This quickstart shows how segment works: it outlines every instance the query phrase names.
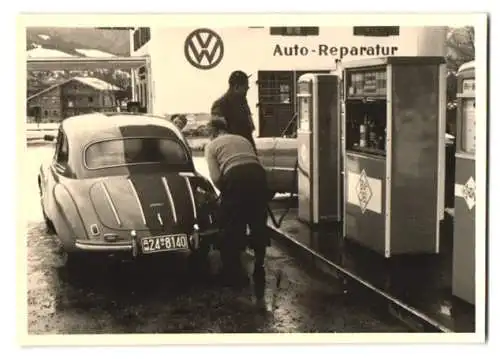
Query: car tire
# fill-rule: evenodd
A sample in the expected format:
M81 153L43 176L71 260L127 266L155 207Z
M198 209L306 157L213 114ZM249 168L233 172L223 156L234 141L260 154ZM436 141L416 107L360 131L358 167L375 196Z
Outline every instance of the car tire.
M56 233L55 228L52 222L47 216L44 210L42 209L43 218L45 223L46 229L47 234L54 234Z
M41 203L42 195L43 195L41 185L41 180L39 175L37 179L39 189L40 203L42 209L42 213L46 228L47 233L50 234L54 234L56 233L55 228L52 222L47 216L43 208L43 204Z

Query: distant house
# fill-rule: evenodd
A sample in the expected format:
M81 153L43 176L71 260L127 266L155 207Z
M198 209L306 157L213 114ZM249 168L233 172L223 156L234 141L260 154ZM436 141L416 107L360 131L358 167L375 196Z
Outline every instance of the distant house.
M54 85L27 98L27 105L28 119L34 122L37 116L44 122L57 122L68 117L83 113L115 111L117 106L116 93L122 89L105 81L91 77L74 77L66 81Z

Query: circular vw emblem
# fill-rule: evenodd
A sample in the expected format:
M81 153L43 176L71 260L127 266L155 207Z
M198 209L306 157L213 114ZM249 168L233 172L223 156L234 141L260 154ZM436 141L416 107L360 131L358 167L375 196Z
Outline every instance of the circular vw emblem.
M184 50L185 56L189 63L198 69L205 70L212 69L220 63L223 57L224 51L224 47L222 39L217 33L209 29L204 28L195 30L189 34L185 41Z

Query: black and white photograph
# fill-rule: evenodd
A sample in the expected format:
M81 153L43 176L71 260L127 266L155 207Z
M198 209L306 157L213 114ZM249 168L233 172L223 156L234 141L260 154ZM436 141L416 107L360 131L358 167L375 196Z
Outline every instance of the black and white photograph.
M408 15L408 19L396 16L344 17L333 14L314 23L314 16L273 18L247 15L228 17L185 15L186 21L167 15L135 21L123 14L98 23L89 15L80 15L83 25L73 26L68 16L25 15L18 31L23 37L22 113L18 115L26 148L20 160L23 171L22 204L25 232L18 245L23 247L17 275L24 284L17 309L25 314L23 342L44 345L48 334L53 345L82 335L183 334L215 334L261 335L280 334L275 341L298 342L297 334L321 334L326 342L343 341L341 334L387 335L379 340L390 341L403 334L410 341L413 334L439 334L437 341L459 334L466 341L484 342L486 314L486 15Z

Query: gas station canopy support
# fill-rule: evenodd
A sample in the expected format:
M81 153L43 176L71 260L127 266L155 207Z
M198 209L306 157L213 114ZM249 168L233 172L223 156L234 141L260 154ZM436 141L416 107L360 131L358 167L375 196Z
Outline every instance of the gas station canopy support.
M146 65L148 57L123 57L101 58L85 57L87 58L67 58L63 57L59 58L27 58L27 71L34 71L77 70L108 69L119 69L123 70L130 69L134 69Z

